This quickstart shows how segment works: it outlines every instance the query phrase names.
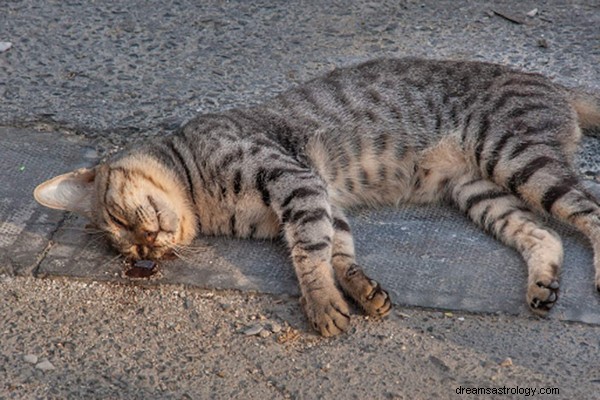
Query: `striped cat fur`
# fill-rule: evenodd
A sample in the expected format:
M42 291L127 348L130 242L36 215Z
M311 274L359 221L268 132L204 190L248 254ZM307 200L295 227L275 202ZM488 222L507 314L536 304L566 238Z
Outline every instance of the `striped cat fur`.
M198 235L227 235L245 238L272 238L282 235L287 242L301 290L303 307L314 328L324 336L337 335L348 327L351 312L339 288L358 303L369 316L384 316L392 309L388 293L356 264L351 228L342 210L352 207L394 205L404 202L427 203L446 201L455 205L481 228L521 253L528 269L526 300L533 312L544 316L557 301L563 253L560 237L543 223L538 214L549 214L576 227L588 237L595 253L596 285L600 289L600 204L583 189L571 165L583 129L600 125L599 99L567 89L540 75L516 71L504 66L477 62L410 59L383 59L336 70L292 89L259 106L199 116L186 123L178 133L139 144L92 169L78 170L49 180L36 188L35 197L42 205L82 213L107 234L115 248L130 259L159 258L190 243Z

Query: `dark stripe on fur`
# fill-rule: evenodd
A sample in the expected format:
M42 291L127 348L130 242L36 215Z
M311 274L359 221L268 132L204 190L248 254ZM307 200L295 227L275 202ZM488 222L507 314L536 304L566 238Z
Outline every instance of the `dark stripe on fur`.
M334 218L333 221L333 226L335 230L348 232L352 231L349 225L345 220L338 218Z
M270 194L266 185L266 177L267 171L261 167L256 175L255 179L255 183L257 190L261 193L262 201L267 206L271 205Z
M550 87L546 82L534 79L529 78L541 78L541 76L533 74L523 74L519 76L511 78L506 81L502 83L501 87L504 87L514 85L518 85L519 87L534 86L538 86L543 87L549 89Z
M374 139L373 146L374 146L375 154L379 156L383 154L387 148L391 139L389 134L387 133L383 133L378 136Z
M484 114L480 123L477 134L477 145L475 149L475 156L477 165L480 165L481 157L484 147L488 131L490 126L490 122L489 115Z
M515 90L505 90L500 96L494 103L492 107L493 110L499 110L505 106L510 100L517 98L528 98L539 97L543 94L532 92L523 92Z
M312 196L316 196L321 194L321 192L316 190L304 187L302 187L294 190L287 196L281 204L281 207L284 208L288 206L293 199L300 199Z
M243 150L239 147L236 152L230 153L223 157L221 161L220 168L224 170L225 168L226 170L228 166L235 161L242 161L243 159Z
M527 141L523 141L523 142L518 143L512 150L508 158L510 160L512 160L518 156L531 146L532 146L532 143Z
M172 153L175 158L175 162L180 164L185 176L187 183L187 185L193 200L195 203L194 192L194 188L193 181L191 176L191 172L183 156L180 152L176 147L173 141L167 141L166 145L170 149Z
M355 258L353 257L355 256L347 253L341 252L337 252L333 254L332 253L332 258L339 257Z
M476 205L481 202L507 196L510 194L504 191L493 190L490 191L474 195L468 198L465 204L465 211L468 212Z
M548 156L540 156L531 161L521 169L514 173L509 179L507 185L510 191L517 193L518 188L526 183L530 177L538 171L543 168L547 165L556 161Z
M491 156L490 156L486 165L486 172L488 177L492 177L495 168L497 164L500 159L502 152L507 143L509 139L513 137L513 132L506 132L494 146L491 152Z
M541 200L541 204L544 209L549 213L555 202L570 191L574 189L578 179L573 178L569 178L562 182L561 184L550 187L543 195Z
M479 218L479 224L480 226L484 226L485 221L492 207L492 205L488 205L481 214Z
M546 120L534 126L528 126L523 134L531 136L550 131L554 131L559 128L563 124L554 120Z
M515 119L523 116L531 112L542 110L546 110L548 107L548 105L543 103L534 103L532 104L524 105L524 106L516 108L509 112L506 116L510 119Z
M317 251L322 250L328 247L329 245L330 244L324 241L322 242L321 242L301 247L306 251Z
M235 214L233 214L230 219L230 227L231 235L233 236L237 236L236 225L236 218Z
M237 195L241 192L242 175L240 170L236 170L235 175L234 173L233 186L234 194Z
M591 214L592 213L596 211L596 209L594 208L588 208L586 209L585 209L573 212L567 217L567 221L568 220Z
M324 208L320 208L315 210L300 210L293 213L290 218L290 222L295 224L297 223L301 224L305 224L321 220L329 217L327 212Z

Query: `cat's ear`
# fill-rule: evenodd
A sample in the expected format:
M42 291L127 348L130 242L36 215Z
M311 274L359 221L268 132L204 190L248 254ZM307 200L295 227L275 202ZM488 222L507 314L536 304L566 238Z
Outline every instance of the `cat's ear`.
M37 202L45 206L50 208L74 212L90 218L92 206L92 195L94 191L94 182L96 175L96 168L89 169L83 168L69 173L57 176L37 186L34 192L34 196Z

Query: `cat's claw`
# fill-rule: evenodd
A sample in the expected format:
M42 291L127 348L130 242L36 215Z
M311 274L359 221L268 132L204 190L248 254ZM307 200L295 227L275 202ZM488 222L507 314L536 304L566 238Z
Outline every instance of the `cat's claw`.
M559 283L556 279L547 279L543 280L539 280L529 286L527 296L527 301L532 311L538 315L545 316L555 304L558 299Z

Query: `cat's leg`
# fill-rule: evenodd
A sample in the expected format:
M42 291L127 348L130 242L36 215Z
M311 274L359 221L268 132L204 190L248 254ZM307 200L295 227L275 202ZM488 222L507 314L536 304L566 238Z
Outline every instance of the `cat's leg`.
M547 190L547 196L559 196L558 192L565 191L565 193L555 200L551 206L547 208L555 217L572 225L588 237L592 245L594 255L595 277L595 287L600 293L600 207L599 202L595 198L573 184L567 191L567 187L562 188L552 187Z
M595 286L600 292L600 203L584 190L571 165L572 154L581 134L573 119L571 122L556 126L554 134L540 129L535 130L537 136L517 135L508 135L498 141L491 153L494 157L483 157L482 171L492 179L522 199L531 207L539 211L549 213L561 220L572 225L588 237L593 247L595 271ZM536 126L534 121L530 126ZM561 143L556 138L562 138Z
M336 285L331 260L334 231L331 207L325 183L308 169L287 165L285 167L259 171L256 179L257 187L265 203L273 208L280 219L285 237L291 251L292 258L302 295L301 301L307 316L314 328L324 336L337 335L346 329L350 321L348 305Z
M570 167L557 156L555 161L549 161L545 168L540 168L528 179L523 179L514 189L530 206L540 211L549 213L560 220L573 226L589 238L594 254L595 278L595 287L600 292L600 203L582 187L577 177ZM513 174L518 174L523 170L519 170Z
M559 285L558 281L560 268L563 260L563 251L560 239L556 233L542 224L536 215L527 208L524 202L508 191L497 184L488 180L475 177L465 176L458 179L455 184L450 190L451 197L455 204L463 211L478 225L506 244L518 250L526 262L528 269L528 281L526 295L527 303L536 314L545 315L557 301Z
M337 206L332 206L332 215L334 232L332 250L332 263L337 281L345 292L356 301L367 314L373 316L386 316L392 308L392 304L388 293L382 289L380 284L366 275L361 267L356 264L355 260L354 243L349 224L343 212Z

